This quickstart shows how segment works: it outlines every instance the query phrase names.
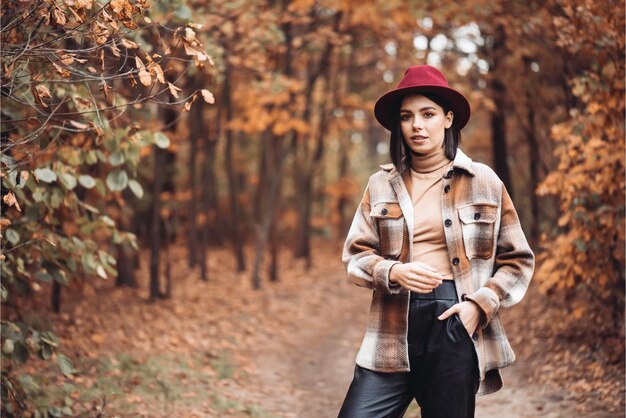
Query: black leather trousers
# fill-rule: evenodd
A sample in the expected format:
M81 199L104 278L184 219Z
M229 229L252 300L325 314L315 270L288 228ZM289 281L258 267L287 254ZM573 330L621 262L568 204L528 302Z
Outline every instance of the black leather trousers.
M408 330L408 341L410 372L389 373L372 371L356 365L353 379L339 413L339 418L388 418L402 417L413 399L420 405L422 418L474 418L475 398L479 384L478 362L472 339L466 330L457 313L442 321L436 317L458 302L453 280L444 280L442 285L429 294L411 293Z

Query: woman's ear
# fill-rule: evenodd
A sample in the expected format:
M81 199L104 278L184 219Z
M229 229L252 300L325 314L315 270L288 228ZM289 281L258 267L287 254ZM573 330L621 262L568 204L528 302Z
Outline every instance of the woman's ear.
M454 116L452 111L448 111L448 112L446 115L446 120L445 125L444 125L446 129L449 129L451 126L452 125Z

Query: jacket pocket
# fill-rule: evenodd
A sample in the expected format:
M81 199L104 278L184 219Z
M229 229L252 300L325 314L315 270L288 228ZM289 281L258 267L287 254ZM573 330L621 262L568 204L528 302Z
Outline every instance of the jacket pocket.
M464 248L468 259L478 258L483 259L488 259L492 257L494 249L495 231L495 222L498 210L498 205L493 203L476 203L466 205L458 208L458 214L462 224L462 232Z
M387 258L391 258L398 259L401 253L404 238L405 220L402 211L398 202L380 202L373 204L369 215L376 220L377 224L380 241L380 247L381 255Z

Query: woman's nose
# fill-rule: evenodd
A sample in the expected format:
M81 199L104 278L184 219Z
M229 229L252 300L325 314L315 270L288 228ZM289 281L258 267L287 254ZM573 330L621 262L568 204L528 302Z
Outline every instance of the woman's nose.
M415 117L413 120L413 122L412 127L417 130L418 129L423 127L422 125L422 121L420 117Z

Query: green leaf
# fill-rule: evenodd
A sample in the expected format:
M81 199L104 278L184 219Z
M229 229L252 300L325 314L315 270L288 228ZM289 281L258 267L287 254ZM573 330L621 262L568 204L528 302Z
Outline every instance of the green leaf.
M48 407L47 413L56 418L57 417L61 417L62 415L62 413L60 409L56 407L50 406L52 407Z
M33 191L32 196L34 200L34 201L38 203L43 201L45 197L44 191L40 186Z
M80 230L81 234L86 235L91 235L95 229L96 229L101 226L100 222L88 222L80 227Z
M111 191L120 191L125 189L128 185L128 176L125 170L119 169L113 171L108 174L106 179L106 183L108 187Z
M103 150L98 149L97 151L96 149L96 154L99 161L100 159L100 162L105 163L109 160L108 159L106 156L102 151Z
M107 279L107 275L105 270L103 266L99 264L98 264L96 268L97 275L104 279Z
M0 156L0 162L1 162L10 168L14 168L17 164L17 161L10 156L5 153L2 153Z
M78 179L78 181L81 185L83 187L87 189L89 189L93 188L96 184L96 183L93 177L89 175L80 175Z
M87 253L83 254L82 259L83 268L86 274L92 274L96 273L96 270L97 264L95 260L94 255L90 253Z
M99 210L95 207L84 202L80 201L78 203L88 211L94 213L99 213Z
M140 160L141 146L134 142L130 142L132 143L128 143L128 147L126 150L126 158L127 162L131 162L135 165Z
M144 191L142 186L137 180L133 179L131 179L128 185L131 190L135 195L136 197L140 199L143 197Z
M69 156L67 160L68 164L69 164L76 167L81 165L83 162L83 154L84 153L76 151L78 152L72 152Z
M96 189L102 197L105 197L107 193L105 184L104 183L101 179L96 179Z
M54 351L52 347L45 343L43 344L42 344L38 354L40 358L44 360L48 360L52 355Z
M68 285L69 281L67 276L64 270L60 269L55 269L53 272L53 276L56 282L57 281L59 284L64 285Z
M71 190L75 188L77 184L77 181L75 177L69 173L62 173L60 176L60 180L63 185L64 185L66 189Z
M55 172L48 168L39 168L34 170L34 173L40 182L41 181L48 183L51 183L57 180L57 175Z
M53 279L51 275L44 269L37 271L34 275L37 280L45 282L51 282Z
M118 166L124 163L125 162L125 158L124 154L119 151L115 151L109 155L109 163L113 166Z
M14 340L21 340L22 338L21 329L14 323L8 321L0 326L0 333L3 338L10 338Z
M8 299L8 291L5 287L4 285L0 285L0 302L2 303L6 303Z
M72 236L72 241L76 247L80 249L80 250L84 250L86 248L84 242L80 239L78 237L74 236L73 238ZM83 217L82 219L84 219Z
M65 196L65 195L60 189L56 188L54 188L50 196L50 206L54 209L58 208L61 204L62 203Z
M19 242L20 236L18 232L13 229L10 228L6 230L6 237L9 242L14 245L15 245Z
M73 273L75 273L77 265L76 264L76 260L73 258L67 258L65 261L66 264L69 270Z
M29 352L26 346L20 341L16 341L14 345L14 350L12 354L11 358L19 364L23 364L28 360L29 356Z
M62 373L67 377L68 376L74 373L74 369L70 360L64 355L60 353L57 354L58 363Z
M45 331L47 332L42 332L40 335L40 339L45 342L51 346L56 347L58 347L60 341L57 336L53 333L49 331Z
M169 139L165 134L161 132L158 132L154 134L154 144L158 147L163 149L167 149L168 148L170 144L170 140Z
M111 218L109 216L103 215L100 218L101 221L106 225L110 227L115 227L115 221Z
M91 150L87 152L87 153L85 161L88 165L92 165L97 163L98 161L98 157L96 151L97 150Z

